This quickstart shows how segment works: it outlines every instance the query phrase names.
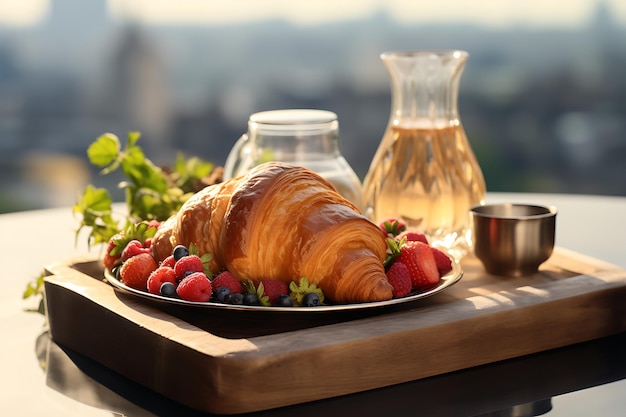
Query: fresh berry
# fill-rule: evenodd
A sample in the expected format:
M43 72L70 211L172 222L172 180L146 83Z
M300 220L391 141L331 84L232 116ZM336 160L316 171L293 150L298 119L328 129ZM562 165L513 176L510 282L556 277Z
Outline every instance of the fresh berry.
M393 237L397 236L406 230L406 225L401 221L394 218L390 218L383 221L379 224L379 228L381 229L386 236L390 235Z
M219 274L212 280L212 284L214 289L225 287L229 289L232 294L243 293L244 289L242 284L232 273L228 271L224 271Z
M244 297L243 294L239 293L232 293L228 295L224 298L224 299L226 303L234 305L242 305Z
M189 256L190 253L187 247L183 245L178 245L173 249L172 256L173 254L175 260L177 261L184 257Z
M276 305L280 307L292 307L293 305L293 301L289 295L283 294L279 295L277 301L276 300Z
M141 253L129 259L123 263L120 269L119 274L121 281L126 285L132 288L144 291L147 291L147 282L150 275L157 268L157 264L151 254L147 253Z
M203 272L204 270L203 264L201 258L195 255L189 255L181 258L175 263L174 268L176 275L177 280L181 280L191 273L196 272Z
M440 276L446 275L448 273L452 270L452 261L450 257L442 251L436 248L432 247L431 248Z
M324 295L321 289L317 287L316 283L310 283L306 277L303 277L298 280L290 282L289 287L290 292L289 294L295 306L301 306L305 304L304 301L305 296L310 293L315 293L319 300L320 305L324 300Z
M252 293L246 293L243 298L243 304L248 305L259 305L259 299L257 295Z
M206 302L210 300L212 293L212 289L211 282L205 274L201 272L195 272L184 278L179 284L177 288L177 293L180 298L187 301L198 302Z
M170 282L165 282L161 285L160 290L160 295L170 298L177 298L176 285Z
M427 237L423 233L412 231L406 231L397 236L397 240L406 239L406 241L420 241L426 244L429 244Z
M220 287L218 288L214 288L213 295L213 296L217 302L221 303L225 303L226 297L230 295L231 291L226 287Z
M175 265L176 261L173 255L171 255L167 257L162 261L160 266L169 267L173 269Z
M152 245L153 241L153 238L151 237L145 239L143 244L144 248L150 249Z
M123 263L132 257L137 255L141 253L149 253L149 249L145 248L142 243L138 240L132 240L125 245L127 246L123 249L121 257Z
M163 283L169 282L175 285L176 283L176 276L175 272L172 268L168 267L160 266L152 272L149 276L147 283L147 288L149 293L157 295L161 294L161 288Z
M395 261L386 273L387 279L393 288L393 296L396 298L400 298L409 295L412 289L412 281L410 272L406 265L399 261Z
M412 287L416 289L420 289L434 285L439 281L440 277L431 247L421 242L414 242L406 242L400 249L400 254L396 260L406 265L410 273L412 282Z
M287 295L290 293L286 283L282 281L278 280L270 279L262 279L259 284L260 300L262 304L276 305L278 301L279 296L283 295ZM265 296L268 298L264 300Z
M153 229L151 228L157 229L161 226L162 222L157 220L150 220L148 223L148 229Z
M118 233L109 239L104 255L103 260L103 264L104 268L110 271L117 265L121 262L121 253L117 248L119 240L123 238L123 233Z
M317 293L313 292L311 292L306 294L303 298L302 305L306 307L312 307L319 306L320 304L320 298Z

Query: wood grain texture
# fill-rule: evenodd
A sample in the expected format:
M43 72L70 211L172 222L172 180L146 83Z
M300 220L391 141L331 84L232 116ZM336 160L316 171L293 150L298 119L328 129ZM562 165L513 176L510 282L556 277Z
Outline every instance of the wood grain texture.
M573 252L558 248L537 274L523 278L504 278L487 275L474 257L463 260L464 278L445 292L423 300L412 308L371 316L329 315L308 320L296 320L281 323L268 314L254 317L223 315L188 309L165 311L144 301L117 292L103 281L97 262L79 261L51 266L46 281L46 300L52 337L57 342L97 361L127 377L188 406L212 413L231 414L266 409L353 393L441 374L607 336L626 330L626 270Z

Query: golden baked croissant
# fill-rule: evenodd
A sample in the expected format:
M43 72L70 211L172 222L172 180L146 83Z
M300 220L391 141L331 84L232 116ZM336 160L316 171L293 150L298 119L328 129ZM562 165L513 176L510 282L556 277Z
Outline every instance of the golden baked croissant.
M339 195L328 181L308 169L282 163L270 162L257 167L245 175L205 188L187 201L176 215L167 220L159 229L153 241L153 253L159 261L170 255L177 244L195 244L201 254L213 253L210 269L215 273L227 269L241 280L279 279L287 282L302 277L319 286L330 300L340 303L381 301L392 299L392 288L386 278L382 263L386 253L386 242L380 229L364 217L353 204Z

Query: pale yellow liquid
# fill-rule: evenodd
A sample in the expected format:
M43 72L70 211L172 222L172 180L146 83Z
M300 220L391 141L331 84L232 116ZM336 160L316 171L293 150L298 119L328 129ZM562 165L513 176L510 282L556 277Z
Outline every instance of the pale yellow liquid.
M449 249L451 253L458 257L465 255L471 242L471 231L469 225L469 208L483 201L485 193L485 181L461 125L455 125L443 128L399 127L393 126L388 129L374 158L364 182L363 191L366 213L371 220L377 223L389 217L399 218L406 223L408 229L425 233L432 244Z

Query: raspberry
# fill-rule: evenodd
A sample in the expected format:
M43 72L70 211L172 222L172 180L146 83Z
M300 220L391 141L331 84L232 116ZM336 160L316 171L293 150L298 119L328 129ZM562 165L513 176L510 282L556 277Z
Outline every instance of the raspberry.
M152 228L158 229L161 226L162 222L157 220L150 220L148 223L148 230Z
M224 287L229 289L232 295L233 294L243 293L243 285L232 273L228 271L224 271L216 276L213 280L212 283L214 290Z
M212 286L210 281L204 273L200 272L194 272L184 278L179 284L176 292L181 299L194 302L206 302L210 300L212 293Z
M157 264L151 254L147 253L141 253L129 259L123 263L119 273L122 282L126 285L132 288L144 291L147 291L147 282L150 275L157 267Z
M174 267L176 262L173 255L170 255L161 262L161 266L164 266L169 267L173 269Z
M408 241L420 241L426 244L428 244L429 243L426 237L423 233L411 231L406 232L402 233L397 237L397 240L400 240L404 238Z
M451 258L442 251L436 248L431 247L437 268L439 272L440 276L446 275L448 273L452 270L452 262Z
M406 265L410 273L413 288L420 289L434 285L439 281L440 277L431 247L421 242L411 241L405 243L400 249L400 254L396 260Z
M160 266L151 273L148 278L147 283L147 287L148 291L152 294L158 295L162 294L160 290L163 283L169 282L175 285L176 283L176 276L175 272L172 268L165 266Z
M194 272L204 272L202 261L199 256L193 255L188 255L182 257L175 263L174 268L176 275L177 280L182 280L188 274Z
M143 247L143 244L138 240L134 239L127 243L127 244L123 251L121 256L122 262L125 262L132 257L137 255L141 253L149 253L148 249Z
M263 289L261 296L261 301L263 304L263 297L269 297L265 300L271 305L276 305L280 296L283 295L289 295L290 292L285 282L279 280L269 279L264 279L260 281L259 287L262 283Z
M410 294L412 287L411 275L409 270L406 265L398 261L394 262L386 273L387 279L393 288L393 296L396 298L404 297Z

